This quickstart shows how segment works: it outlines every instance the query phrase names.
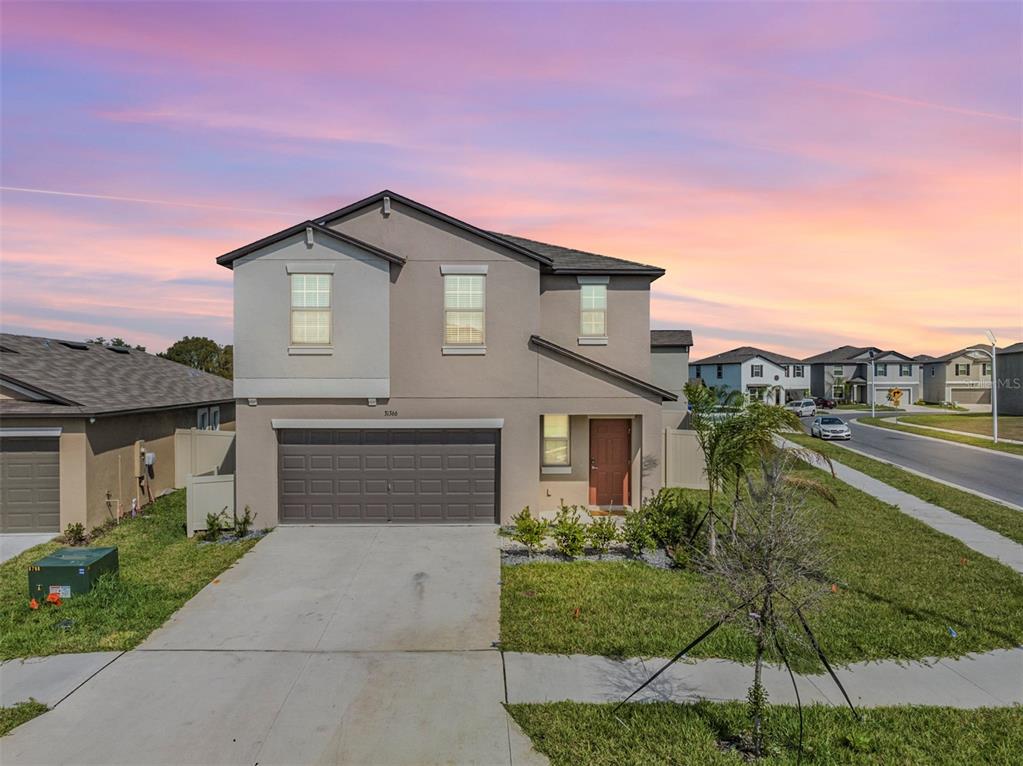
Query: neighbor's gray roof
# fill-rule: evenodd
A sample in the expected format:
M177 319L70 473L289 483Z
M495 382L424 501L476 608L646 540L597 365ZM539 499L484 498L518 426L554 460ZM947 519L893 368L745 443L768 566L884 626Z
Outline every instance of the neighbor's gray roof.
M1018 342L1004 348L998 350L998 354L1013 353L1018 353L1023 352L1023 342Z
M556 273L598 273L602 274L625 273L644 274L660 276L664 274L664 270L658 267L613 257L546 243L518 236L494 232L488 232L496 237L549 258L552 262L552 270Z
M926 363L947 362L976 350L990 351L990 347L978 344L974 346L964 348L936 357L931 357L926 360Z
M871 350L875 351L878 356L893 354L909 361L917 361L902 353L891 349L885 350L874 347L857 347L846 345L806 358L802 361L809 364L820 363L859 363L865 361L857 357Z
M652 347L676 347L680 346L691 347L693 343L692 330L680 330L658 329L650 331Z
M231 381L137 350L113 350L102 345L3 333L0 337L0 378L10 383L33 391L50 401L0 400L0 415L99 415L233 401L233 385ZM86 348L71 348L64 343L73 343Z
M693 365L714 364L734 364L743 362L756 356L764 358L777 364L801 364L801 361L795 358L749 346L743 346L702 359L689 362Z

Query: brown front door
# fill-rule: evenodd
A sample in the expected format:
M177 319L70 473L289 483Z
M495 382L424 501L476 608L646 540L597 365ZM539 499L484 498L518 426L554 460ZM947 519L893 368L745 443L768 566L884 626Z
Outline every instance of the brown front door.
M628 505L630 501L631 431L631 421L627 419L593 419L589 421L590 431L590 470L589 501L590 505L607 506L619 506Z

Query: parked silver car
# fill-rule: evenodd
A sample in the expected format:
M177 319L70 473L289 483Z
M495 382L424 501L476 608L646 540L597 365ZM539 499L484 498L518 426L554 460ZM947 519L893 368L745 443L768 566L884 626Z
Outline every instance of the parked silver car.
M805 398L807 399L796 400L791 402L786 405L786 409L796 413L799 417L812 416L816 415L816 406L813 399Z
M841 418L833 416L820 416L815 418L812 422L810 431L812 436L826 440L835 439L851 439L851 432L848 426Z

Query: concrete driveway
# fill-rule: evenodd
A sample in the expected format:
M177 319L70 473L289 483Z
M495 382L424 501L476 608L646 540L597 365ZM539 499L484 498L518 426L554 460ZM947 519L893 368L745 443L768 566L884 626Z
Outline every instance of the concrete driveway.
M52 710L0 741L0 759L5 764L464 764L545 764L505 712L502 658L492 645L499 635L499 556L494 527L443 526L365 527L281 527L193 599L139 648L118 658Z

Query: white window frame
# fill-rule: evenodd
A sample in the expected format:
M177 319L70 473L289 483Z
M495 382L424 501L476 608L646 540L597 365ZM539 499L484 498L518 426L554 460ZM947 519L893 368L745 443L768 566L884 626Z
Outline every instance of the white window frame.
M882 362L876 362L875 365L875 371L874 369L875 376L888 377L888 363Z
M290 308L289 337L290 347L319 348L332 346L332 338L333 310L332 312L333 296L332 274L328 273L306 272L297 271L289 273L289 304ZM305 279L309 277L322 278L326 282L327 306L295 306L295 286L297 278ZM295 331L295 315L304 313L326 313L327 340L296 340ZM317 289L312 292L318 293L323 291Z
M963 376L970 376L971 372L971 367L970 363L955 363L955 370L954 374L958 377ZM960 372L960 368L965 368L965 372Z
M442 302L443 306L442 345L443 352L453 354L482 352L486 346L486 267L442 267ZM448 307L448 288L456 280L478 280L480 287L480 308ZM449 326L448 314L478 314L480 318L480 340L460 341L456 339L452 340L448 333Z
M198 408L196 412L196 428L199 430L209 430L210 418L210 414L208 406L202 408Z
M571 470L571 417L566 414L551 413L542 415L541 430L541 468L547 472L567 472ZM557 462L547 462L548 442L559 444L564 443L565 460ZM548 436L548 418L564 418L564 435Z
M764 378L764 364L750 364L750 378Z
M844 376L844 366L840 364L838 365L832 365L832 376Z
M578 277L580 288L579 343L583 345L592 344L606 344L608 336L608 293L609 277L594 277L590 278ZM602 332L587 328L587 319L588 315L591 319L599 317ZM602 297L602 306L587 306L587 295L596 295Z
M844 386L836 385L832 385L832 399L844 399L844 392L845 394Z
M220 415L220 406L211 406L209 409L209 429L215 431L219 431L221 422Z
M899 373L900 377L912 377L912 364L899 364Z

